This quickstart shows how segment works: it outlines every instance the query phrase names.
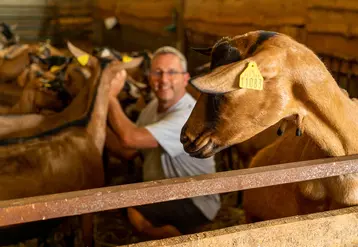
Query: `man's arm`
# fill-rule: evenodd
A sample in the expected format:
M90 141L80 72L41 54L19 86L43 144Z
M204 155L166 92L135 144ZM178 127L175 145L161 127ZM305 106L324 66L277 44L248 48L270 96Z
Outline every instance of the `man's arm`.
M119 140L115 133L108 127L106 129L106 140L105 145L112 154L118 158L123 158L127 160L130 160L134 158L138 153L136 149L125 148L119 141Z
M109 99L109 108L108 115L109 121L117 137L119 142L123 147L133 149L137 149L154 148L159 146L158 142L150 132L146 128L138 127L126 116L121 106L116 97L111 96Z

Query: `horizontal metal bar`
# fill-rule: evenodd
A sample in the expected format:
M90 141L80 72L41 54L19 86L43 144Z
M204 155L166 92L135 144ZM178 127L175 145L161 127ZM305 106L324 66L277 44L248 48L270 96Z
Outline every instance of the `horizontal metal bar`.
M3 226L40 220L91 213L101 211L159 202L205 195L241 190L314 179L352 173L358 173L358 155L338 157L298 162L225 172L203 175L192 177L176 178L140 183L101 188L20 199L4 201L0 201L0 226Z

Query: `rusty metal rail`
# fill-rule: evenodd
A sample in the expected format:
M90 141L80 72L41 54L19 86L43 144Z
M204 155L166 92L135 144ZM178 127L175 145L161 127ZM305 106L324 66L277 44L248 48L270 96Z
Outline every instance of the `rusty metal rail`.
M290 163L270 166L217 173L192 177L168 179L156 181L131 184L87 190L57 194L12 200L4 201L0 201L0 226L12 225L15 224L61 217L77 215L133 206L211 194L219 193L263 187L280 184L289 183L358 172L358 155L347 156Z

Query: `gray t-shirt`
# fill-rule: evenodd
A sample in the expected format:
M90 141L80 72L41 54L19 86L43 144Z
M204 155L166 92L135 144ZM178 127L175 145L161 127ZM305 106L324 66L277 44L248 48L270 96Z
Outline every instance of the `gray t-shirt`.
M195 100L187 93L176 104L163 113L157 113L158 103L157 99L150 102L143 110L138 118L137 125L146 128L153 135L160 145L158 148L148 149L143 149L142 152L144 156L143 173L143 177L144 181L150 181L168 178L192 176L213 173L215 172L215 163L213 157L205 159L199 159L191 157L184 151L183 146L180 141L180 137L181 129L187 120L195 104ZM216 215L220 207L220 199L219 195L209 195L191 198L194 203L203 213L208 219L212 220Z

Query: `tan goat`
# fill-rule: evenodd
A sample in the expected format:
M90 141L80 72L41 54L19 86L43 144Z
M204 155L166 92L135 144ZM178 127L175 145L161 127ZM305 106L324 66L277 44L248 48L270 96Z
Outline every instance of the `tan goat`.
M55 48L48 45L44 48L40 45L15 44L4 49L0 51L0 82L8 82L15 81L16 79L24 70L30 63L30 54L36 54L43 59L47 58L50 56L63 56L63 53L59 51Z
M33 63L25 69L17 79L17 84L23 87L21 94L17 102L11 107L0 109L0 114L40 113L41 114L50 114L61 111L71 102L85 85L90 75L90 71L87 69L82 67L78 64L74 63L69 64L66 62L55 71L44 71L39 64Z
M181 139L185 149L190 155L201 158L208 157L228 146L243 142L267 129L282 120L286 120L290 123L285 133L272 144L262 150L252 162L250 167L327 157L358 154L358 143L355 137L358 133L358 107L339 87L320 59L308 48L285 35L273 32L257 31L231 38L223 38L212 48L202 51L211 54L212 72L192 81L193 85L204 93L200 97L190 117L182 130ZM289 185L284 185L254 190L244 191L245 208L249 214L260 219L268 219L358 204L358 174L350 174ZM263 90L257 90L240 87L240 75L247 69L249 62L255 62L263 78Z
M24 77L24 80L28 81L23 89L19 99L17 103L8 109L0 110L0 114L40 113L44 109L51 109L55 110L64 108L63 104L58 100L54 92L48 90L45 86L44 80L54 80L56 76L51 73L49 73L40 76L40 72L42 75L42 71L36 64L33 64L28 68L22 73L21 78Z
M29 54L29 46L27 45L13 45L11 46L6 48L2 50L0 50L0 82L5 82L14 81L30 63Z
M102 161L108 105L108 93L111 80L115 74L126 67L113 61L106 69L102 70L99 62L96 58L89 56L88 67L91 71L91 75L85 87L65 110L59 113L47 116L34 114L0 116L0 200L4 200L70 191L99 187L104 184L104 178ZM86 54L70 45L70 49L79 57Z
M104 141L107 106L107 96L112 71L108 69L100 79L101 69L97 60L91 56L90 64L93 74L89 81L87 86L73 101L70 106L60 113L49 116L37 115L17 115L0 117L0 157L1 169L0 196L1 200L45 194L97 187L103 185L103 177L101 157Z

